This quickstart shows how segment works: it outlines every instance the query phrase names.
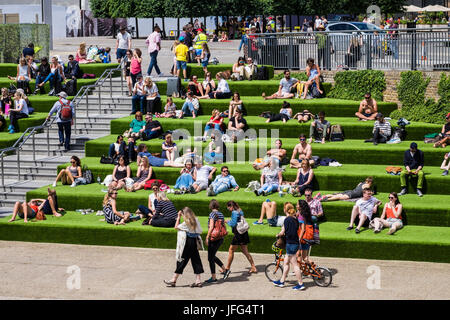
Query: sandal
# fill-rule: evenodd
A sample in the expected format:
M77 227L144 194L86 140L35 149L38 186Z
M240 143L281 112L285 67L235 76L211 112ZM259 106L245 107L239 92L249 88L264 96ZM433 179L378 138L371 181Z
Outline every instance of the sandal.
M174 287L176 286L176 282L175 282L168 280L163 280L164 283L169 287Z
M198 287L201 288L203 286L201 282L199 283L193 283L189 286L192 288Z
M253 270L251 268L248 272L249 275L258 273L258 270L257 269Z

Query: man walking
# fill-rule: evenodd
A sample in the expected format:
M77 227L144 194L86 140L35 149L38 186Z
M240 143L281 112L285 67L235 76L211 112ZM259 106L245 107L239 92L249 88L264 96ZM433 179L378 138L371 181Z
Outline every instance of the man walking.
M118 34L116 38L116 55L118 62L119 63L120 63L122 59L126 57L126 52L127 50L131 50L131 40L132 38L130 34L126 31L126 27L125 26L121 26Z
M158 76L162 77L163 75L159 68L158 64L157 63L157 58L158 54L161 49L161 35L160 33L161 31L159 26L155 26L153 33L150 34L146 40L146 43L148 47L148 52L150 55L150 63L147 71L147 75L150 76L153 68L154 66L156 73L157 71Z
M75 114L74 106L71 101L67 100L67 96L66 92L62 91L56 95L60 98L53 106L48 115L46 119L48 121L53 114L56 113L56 122L58 126L59 144L60 146L65 145L64 153L70 150L71 127L73 118Z

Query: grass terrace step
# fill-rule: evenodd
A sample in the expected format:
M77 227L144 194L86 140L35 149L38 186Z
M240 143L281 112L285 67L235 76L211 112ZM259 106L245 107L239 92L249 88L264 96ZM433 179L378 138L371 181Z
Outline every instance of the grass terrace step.
M94 74L96 77L100 77L103 72L107 69L118 67L118 63L106 63L108 64L100 63L94 63L92 64L80 64L80 68L82 73ZM6 77L9 75L15 77L17 74L17 64L11 63L0 63L0 77ZM120 76L120 72L119 74L114 76Z
M189 77L193 75L195 75L199 78L203 78L205 75L202 66L195 63L188 63L187 66L187 76ZM216 75L219 72L229 70L231 71L232 69L233 64L216 64L218 65L209 64L208 67L208 71L211 72L211 75L214 80ZM265 66L268 70L269 75L269 79L272 79L274 75L274 67L271 65L265 65Z
M277 193L265 197L261 196L257 197L253 192L246 192L244 184L240 190L236 192L229 191L213 197L208 197L205 190L195 194L178 195L174 194L167 194L177 209L181 209L187 205L193 209L198 216L209 216L208 206L211 199L217 199L221 205L222 211L226 209L226 202L232 199L238 203L245 213L246 217L253 218L259 218L262 202L269 199L279 203L277 210L279 215L283 215L281 203L288 201L295 203L300 199L291 195L287 195L281 198ZM415 225L449 227L450 209L444 204L450 200L450 195L424 195L421 199L415 194L406 194L400 199L405 209L408 224ZM89 185L84 185L73 188L68 185L64 186L58 183L56 190L58 197L59 205L67 210L85 209L90 208L96 210L102 210L102 201L106 190L105 186L96 183ZM322 202L327 221L334 222L349 222L352 208L354 201L336 201L334 202ZM117 201L118 210L135 212L140 204L148 205L148 197L151 192L147 190L141 190L131 193L119 190ZM27 199L42 198L47 194L47 186L27 192ZM388 193L379 193L375 196L384 203L388 201ZM334 193L338 191L321 190L322 194ZM381 216L382 206L378 211Z
M342 164L379 164L389 166L398 165L403 167L403 158L405 150L408 150L412 141L404 141L399 144L380 144L376 146L371 143L366 143L362 140L348 140L340 142L315 143L312 145L313 155L323 158L327 157L336 160ZM253 141L242 141L236 144L232 143L226 143L228 153L234 155L232 159L242 161L253 161L258 157L265 157L265 151L260 155L258 149L268 150L274 145L275 139L271 140L270 136L266 139L257 139ZM94 140L88 141L85 148L87 157L98 157L108 154L109 145L117 140L117 135L110 135ZM438 148L433 148L433 144L426 144L422 141L416 141L419 149L424 151L425 155L425 172L427 166L440 166L442 162L446 149ZM206 150L209 142L193 141L192 137L190 140L183 140L175 141L179 147L179 149L187 147L201 149ZM283 138L283 148L287 150L287 157L291 157L295 145L299 143L299 140L294 138ZM150 152L156 153L160 153L163 140L158 138L142 142L148 145ZM245 158L238 159L237 154Z
M270 130L279 130L279 136L285 138L298 138L300 133L305 133L309 138L309 132L312 121L300 124L297 120L292 119L285 123L281 121L266 123L266 118L255 116L246 116L245 118L250 128L258 131L265 128L270 135ZM346 139L367 139L372 137L374 121L359 121L354 117L325 117L332 124L340 124L343 130ZM162 125L164 130L175 130L180 128L187 129L192 135L194 132L194 125L195 121L202 121L202 130L211 117L208 115L195 118L189 117L181 119L175 119L161 118L157 119ZM442 125L414 122L407 126L407 140L423 140L425 134L436 132L440 132ZM121 134L128 129L131 122L134 118L134 115L111 120L111 134ZM389 120L393 128L397 126L396 120ZM228 124L229 119L225 118L224 122Z
M177 235L173 228L158 228L141 225L140 221L132 222L124 226L115 226L99 221L100 217L93 215L82 215L76 212L67 212L64 217L58 218L49 217L44 221L26 224L19 220L12 223L7 222L9 217L0 219L0 240L7 240L58 243L160 248L171 249L175 248ZM386 235L386 230L379 234L374 234L370 231L364 231L359 234L345 230L346 224L326 222L320 225L321 244L313 247L313 256L320 256L371 259L404 260L438 262L450 262L449 256L441 253L448 251L450 244L450 229L438 227L408 226L401 230L392 236ZM271 253L271 247L280 228L273 228L266 226L251 226L249 232L250 240L248 251L258 253ZM229 233L220 249L226 252L233 236L228 226ZM199 217L200 223L203 230L202 238L206 236L207 224L207 217ZM250 224L254 221L249 219Z
M377 192L384 192L399 191L400 187L399 176L394 176L386 173L384 165L368 165L346 164L341 167L320 166L314 169L314 190L330 190L339 186L342 190L349 190L354 188L358 183L362 181L368 176L374 177ZM426 167L425 190L427 194L449 194L448 189L449 178L441 175L443 171L438 167ZM240 186L247 186L249 182L255 180L260 181L261 171L254 170L250 163L233 163L227 165ZM99 175L102 180L108 175L112 174L115 165L100 163L100 158L92 157L81 158L82 164L87 166L93 173L95 180ZM174 185L180 174L180 168L164 167L152 167L154 173L152 178L157 178L162 180L169 185ZM283 176L283 180L292 182L295 181L297 170L286 166ZM137 172L137 166L136 162L131 162L130 167L134 176ZM70 163L66 163L58 166L58 171L70 165ZM218 168L217 175L220 171L221 164L212 165ZM414 194L415 190L411 184L409 191Z

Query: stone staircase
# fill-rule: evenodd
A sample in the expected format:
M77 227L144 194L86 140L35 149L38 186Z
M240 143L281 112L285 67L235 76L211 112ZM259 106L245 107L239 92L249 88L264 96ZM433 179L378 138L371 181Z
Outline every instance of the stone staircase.
M111 82L109 80L105 81L100 92L97 87L89 96L87 105L85 98L80 102L76 110L76 126L72 127L71 148L70 152L64 152L64 147L59 146L58 128L55 122L48 132L49 139L47 139L47 131L35 135L33 148L33 139L29 139L23 146L19 154L4 156L4 174L5 184L0 187L0 217L6 216L12 213L13 207L16 201L25 201L27 192L40 187L51 184L55 180L58 165L69 162L71 156L75 155L81 158L85 156L85 141L96 139L110 134L110 120L129 115L131 108L131 98L126 96L127 91L124 87L124 96L122 96L120 78L114 78ZM20 161L20 175L17 165ZM99 104L101 94L101 107Z

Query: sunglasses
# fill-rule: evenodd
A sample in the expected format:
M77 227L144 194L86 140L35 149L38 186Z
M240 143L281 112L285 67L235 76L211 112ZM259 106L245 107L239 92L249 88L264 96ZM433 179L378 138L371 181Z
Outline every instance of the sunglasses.
M222 171L223 173L230 172L228 170L224 170Z
M395 197L389 196L391 197L387 197L390 199L395 199Z
M110 194L112 195L117 195L119 193L115 192L113 193Z
M305 141L307 140L303 138L301 139L299 140L301 141Z
M77 163L75 161L71 161L71 163Z

